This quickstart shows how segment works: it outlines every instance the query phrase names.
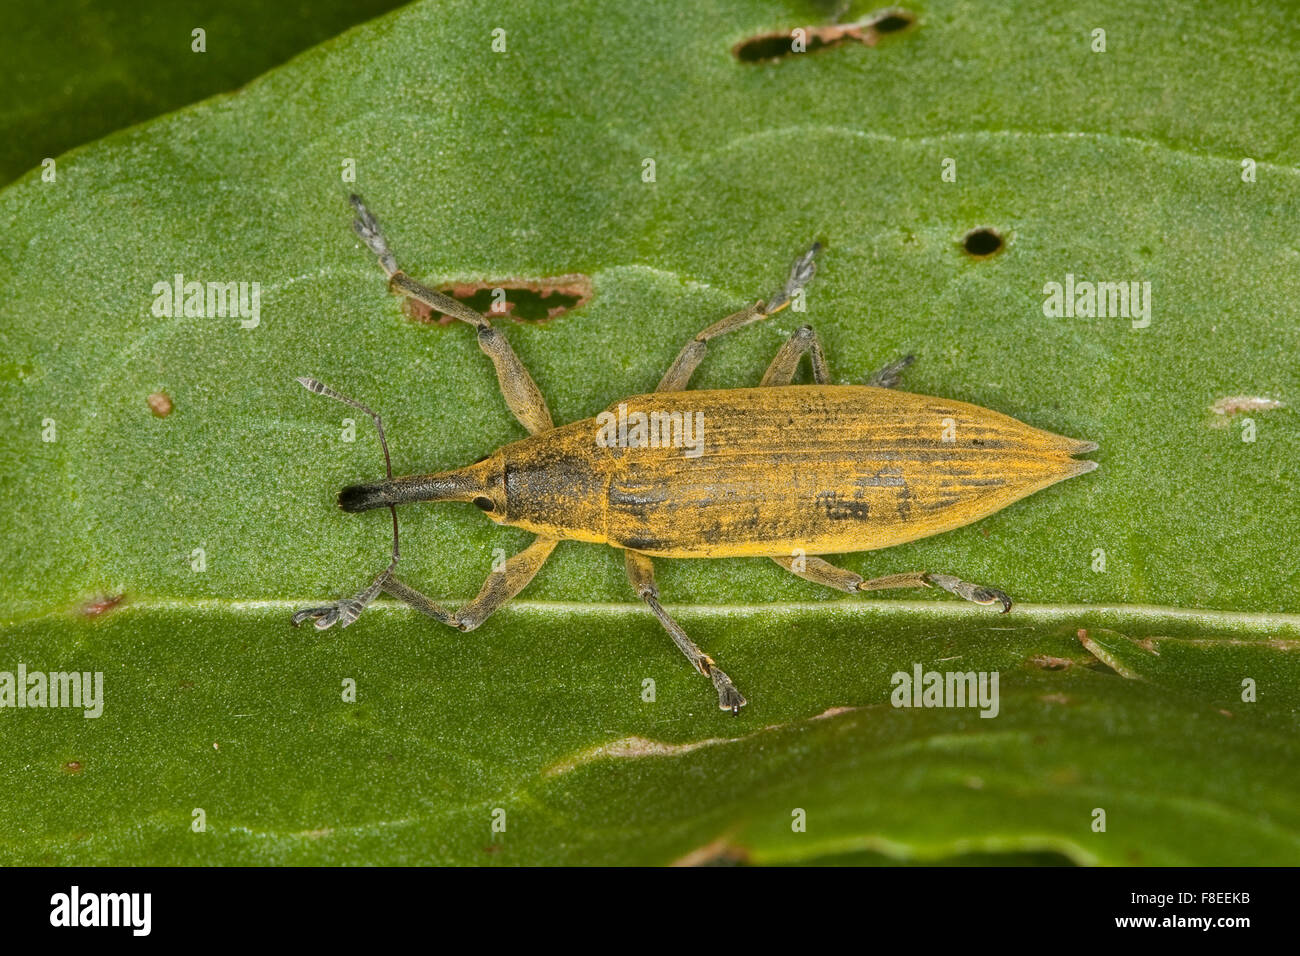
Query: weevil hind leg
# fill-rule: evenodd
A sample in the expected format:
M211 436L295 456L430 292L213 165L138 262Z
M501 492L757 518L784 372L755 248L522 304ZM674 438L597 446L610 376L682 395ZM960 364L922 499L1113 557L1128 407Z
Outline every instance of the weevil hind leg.
M393 288L443 314L467 323L476 329L480 348L493 362L501 391L510 410L529 432L534 434L552 429L553 421L543 395L503 334L492 326L486 317L453 298L429 288L400 270L375 217L358 196L354 195L349 198L355 210L354 230L377 257Z
M838 567L818 557L793 557L773 557L774 561L792 573L806 580L853 594L868 591L936 586L974 603L984 605L1002 604L1004 614L1011 609L1013 601L1001 590L964 581L954 576L927 572L912 572L867 579L853 572Z
M811 280L815 273L815 256L821 245L815 242L806 252L796 259L782 288L767 301L761 301L728 316L703 330L686 343L655 389L660 392L684 390L707 351L707 344L710 340L771 316L785 308L790 302Z
M659 604L659 593L654 579L653 562L648 556L628 550L624 552L628 578L639 597L645 601L674 642L698 672L712 681L719 697L719 708L738 716L740 708L746 705L747 701L727 675L717 667L712 658L701 650L689 637L681 627Z

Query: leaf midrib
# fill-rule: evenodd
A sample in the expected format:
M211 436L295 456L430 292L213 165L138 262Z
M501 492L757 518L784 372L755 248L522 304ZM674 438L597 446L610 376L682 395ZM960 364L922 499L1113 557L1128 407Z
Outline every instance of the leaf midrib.
M914 600L904 601L832 599L823 601L774 602L759 604L664 604L670 611L695 617L822 612L864 615L917 616L984 624L993 628L1019 623L1048 623L1102 615L1139 623L1173 622L1198 623L1227 631L1273 633L1282 628L1300 633L1300 614L1281 612L1258 612L1132 604L1016 604L1009 615L987 613L956 603ZM287 614L320 601L319 596L298 598L232 599L223 598L151 597L134 600L128 595L121 605L108 612L106 616L159 611L206 611L235 614L282 610ZM641 602L588 602L517 600L506 605L501 612L641 615L647 607ZM55 608L9 618L2 626L10 626L69 613L66 608ZM401 612L416 614L400 602L380 599L368 607L365 614ZM460 605L472 597L440 599L447 605Z

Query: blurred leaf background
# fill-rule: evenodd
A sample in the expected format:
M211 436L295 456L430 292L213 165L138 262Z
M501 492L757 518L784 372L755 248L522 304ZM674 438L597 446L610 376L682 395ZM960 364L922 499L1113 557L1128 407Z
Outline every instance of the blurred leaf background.
M908 4L909 29L770 63L740 63L730 50L746 37L828 24L839 4L755 3L417 3L325 40L372 9L312 12L313 33L229 4L211 15L206 54L190 53L189 23L97 4L67 17L103 44L83 57L36 14L2 43L29 52L1 111L13 183L0 193L0 482L5 498L0 669L104 671L105 713L4 709L0 858L9 863L480 863L855 862L1294 863L1297 859L1297 400L1298 27L1283 4ZM731 721L629 590L616 551L563 543L521 599L466 636L382 601L344 633L291 629L293 608L359 590L386 562L386 515L344 515L332 505L338 486L378 474L382 463L368 427L342 442L344 408L312 397L292 380L311 373L383 411L399 471L460 466L521 435L469 330L412 321L348 228L347 192L358 190L381 218L404 269L434 284L587 274L591 303L551 320L506 329L561 422L592 415L620 396L650 390L689 335L773 288L810 237L827 243L804 316L789 313L715 343L694 385L752 385L794 327L815 324L837 381L861 382L888 359L914 352L904 388L979 403L1059 433L1099 441L1101 467L957 532L839 562L866 575L928 568L1003 587L1022 603L1004 618L936 594L859 599L823 591L764 561L658 562L663 598L752 701ZM493 526L467 504L403 512L404 577L451 603L474 595L498 548L517 550L529 536ZM999 672L1001 711L893 709L891 674L924 669ZM1045 317L1043 285L1070 275L1091 281L1151 281L1153 320ZM153 285L185 278L261 283L261 321L153 315ZM44 156L243 81L316 43L247 85L59 154L52 183L32 168ZM986 260L965 255L961 236L979 226L998 230L1006 247ZM1210 406L1237 395L1270 397L1282 407L1226 418ZM146 401L160 392L173 410L160 419ZM852 3L844 23L875 9Z

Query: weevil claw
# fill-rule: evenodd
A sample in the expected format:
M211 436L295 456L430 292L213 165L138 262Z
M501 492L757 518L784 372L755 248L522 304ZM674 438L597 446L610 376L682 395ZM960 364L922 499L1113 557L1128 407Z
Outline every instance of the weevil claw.
M715 667L711 669L709 676L712 678L719 695L719 709L726 711L730 710L734 716L738 716L741 707L745 706L747 702L744 697L737 689L726 674Z
M950 575L928 573L923 576L927 583L935 585L953 594L980 605L990 605L1000 603L1003 609L1001 613L1008 613L1012 606L1012 602L1008 595L998 589L972 584Z
M328 605L301 609L292 616L291 621L294 626L299 626L308 619L314 619L314 627L318 630L325 630L338 622L343 629L356 620L364 608L363 604L352 598L345 598Z

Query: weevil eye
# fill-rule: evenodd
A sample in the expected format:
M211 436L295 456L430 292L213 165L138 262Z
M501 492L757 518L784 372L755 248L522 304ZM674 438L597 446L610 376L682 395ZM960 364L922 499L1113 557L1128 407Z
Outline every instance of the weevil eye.
M473 503L476 507L485 512L492 512L494 509L494 505L491 499L481 496L473 498Z

